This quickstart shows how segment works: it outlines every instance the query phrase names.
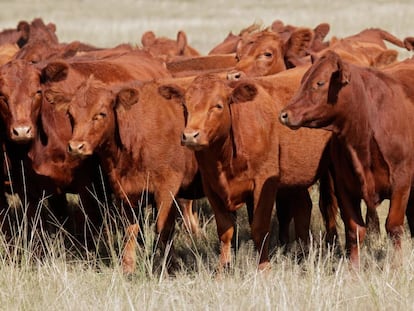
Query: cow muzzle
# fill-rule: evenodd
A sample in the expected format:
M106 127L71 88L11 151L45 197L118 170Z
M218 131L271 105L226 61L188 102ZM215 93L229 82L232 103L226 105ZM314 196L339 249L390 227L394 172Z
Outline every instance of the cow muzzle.
M16 126L11 129L11 138L14 142L21 143L27 143L34 139L34 132L32 126L26 125L18 125L20 126Z
M241 71L236 70L232 70L227 73L227 80L233 81L237 81L243 78L245 74Z
M69 141L68 146L68 151L71 155L80 156L87 156L92 154L92 151L90 146L87 142L83 141Z
M289 128L293 129L297 129L301 126L292 123L292 119L290 114L289 111L285 110L282 110L279 116L279 119L282 124L289 127Z
M185 146L192 149L198 149L200 146L199 140L200 136L200 132L197 130L188 129L184 130L181 136L181 145Z

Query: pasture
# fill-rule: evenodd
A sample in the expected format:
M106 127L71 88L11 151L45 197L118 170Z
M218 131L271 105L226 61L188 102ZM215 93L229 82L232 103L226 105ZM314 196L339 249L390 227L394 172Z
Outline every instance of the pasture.
M114 240L96 243L96 252L78 254L76 247L64 248L65 232L60 231L48 238L43 250L46 255L42 260L34 259L39 247L36 236L27 239L21 234L19 244L23 248L10 250L1 237L0 266L0 310L357 310L393 310L412 309L414 305L414 246L408 235L403 239L402 266L393 266L393 246L387 241L383 227L388 201L379 207L382 229L382 237L369 239L362 249L362 270L357 272L352 270L341 253L324 247L322 237L324 230L317 205L318 196L315 191L312 195L314 204L311 226L312 237L309 251L304 256L299 245L293 245L289 253L277 247L277 220L272 221L271 244L272 270L263 273L256 271L257 255L249 236L247 216L244 209L238 210L238 225L234 259L231 269L218 277L215 272L219 247L214 220L206 201L197 202L201 231L200 237L195 237L178 224L174 240L180 267L174 276L166 274L163 254L151 250L158 240L154 233L152 214L148 210L143 231L144 238L138 254L138 269L131 277L125 277L119 267L118 248L122 235L114 234ZM358 1L334 2L325 0L271 1L227 1L155 0L151 2L130 0L104 1L81 0L61 2L47 1L0 1L0 29L15 27L19 21L42 17L45 22L55 22L60 41L65 42L76 40L102 47L109 47L128 42L139 45L142 33L151 29L159 36L174 38L179 30L185 30L190 45L204 54L225 38L230 31L235 33L255 22L267 26L277 19L292 25L312 27L325 21L332 27L327 37L336 36L341 37L353 34L370 27L380 27L401 38L414 35L414 5L408 0L394 1ZM339 242L344 243L341 220L337 219L340 230ZM412 55L399 49L401 59ZM103 247L108 251L103 255L100 251Z

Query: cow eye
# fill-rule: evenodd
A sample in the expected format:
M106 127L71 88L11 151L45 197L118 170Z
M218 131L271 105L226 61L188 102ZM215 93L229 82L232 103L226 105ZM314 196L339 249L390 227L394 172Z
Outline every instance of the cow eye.
M324 85L326 83L323 81L319 81L316 83L318 87L320 87Z
M102 112L101 112L97 114L93 117L93 121L97 121L102 119L106 117L106 114Z
M274 55L270 52L265 52L264 55L265 57L270 58Z
M221 103L217 103L215 106L215 108L219 109L220 110L224 109L223 108L223 105Z

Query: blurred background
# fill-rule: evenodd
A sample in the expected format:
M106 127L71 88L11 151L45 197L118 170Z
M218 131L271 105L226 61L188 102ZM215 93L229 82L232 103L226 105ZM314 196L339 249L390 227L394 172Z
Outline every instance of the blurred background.
M204 54L225 38L230 31L236 33L253 23L259 23L266 27L279 18L285 23L300 26L313 27L322 22L327 22L332 26L327 38L334 36L342 37L353 34L370 27L380 27L401 38L414 35L414 5L412 0L399 0L395 1L379 0L364 1L354 0L341 1L319 0L282 0L276 1L252 0L153 0L149 1L139 0L69 0L65 1L43 0L0 0L0 29L15 28L20 20L30 21L37 17L42 17L45 23L52 22L56 24L58 37L62 43L77 40L103 47L108 47L123 43L140 44L141 34L148 30L153 30L157 36L175 38L178 31L183 29L187 34L189 44Z

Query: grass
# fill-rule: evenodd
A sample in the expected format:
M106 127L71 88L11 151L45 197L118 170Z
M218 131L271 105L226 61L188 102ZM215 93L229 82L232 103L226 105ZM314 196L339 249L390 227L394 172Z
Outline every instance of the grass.
M66 231L60 230L51 235L41 230L29 236L23 234L26 223L22 223L15 236L17 248L10 248L0 236L0 310L324 310L391 310L412 309L414 302L414 249L410 237L404 237L401 266L394 266L393 251L383 232L380 239L369 239L362 249L362 269L358 273L349 268L347 260L324 246L321 236L323 229L318 210L314 207L312 222L312 243L305 257L294 244L293 251L285 253L276 243L277 222L273 221L271 239L272 269L266 273L256 271L257 255L250 238L245 211L240 209L238 220L238 231L232 267L226 274L218 276L215 272L219 247L214 220L205 202L199 205L201 237L194 237L178 224L174 244L181 267L174 276L165 274L164 254L152 250L157 241L150 212L148 212L143 230L144 238L138 253L138 265L136 273L130 277L123 276L119 265L119 247L122 243L122 223L114 227L110 221L112 241L100 238L95 249L86 252L74 244ZM205 53L225 38L230 31L237 32L254 22L260 22L266 26L278 18L289 24L313 27L322 22L329 22L331 26L329 37L350 35L369 27L381 27L402 38L413 35L412 19L414 8L410 0L402 0L391 2L382 0L334 2L325 0L279 1L227 1L155 0L150 2L141 0L110 0L104 1L80 0L57 2L48 0L20 1L0 0L0 28L15 27L20 19L31 20L37 16L56 24L58 37L64 42L79 40L100 46L112 46L126 42L139 44L142 33L151 28L158 35L175 37L178 30L184 29L192 46ZM387 207L386 202L379 210L383 224ZM401 58L412 55L399 49ZM43 247L43 256L38 258L39 246ZM343 227L339 241L343 244Z

